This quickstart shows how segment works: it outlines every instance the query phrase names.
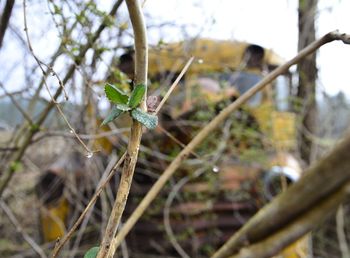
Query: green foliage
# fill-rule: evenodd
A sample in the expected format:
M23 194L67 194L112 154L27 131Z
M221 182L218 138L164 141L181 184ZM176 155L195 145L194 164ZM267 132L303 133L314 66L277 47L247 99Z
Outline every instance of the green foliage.
M133 109L137 107L140 103L145 93L146 89L145 85L141 84L137 85L136 85L132 92L128 102L128 106Z
M99 247L93 247L87 251L84 256L84 258L93 258L97 257L98 251L99 251Z
M107 84L105 87L105 93L107 97L112 103L117 104L127 104L129 98L128 97L124 92L115 86L110 84Z
M141 123L146 127L149 129L153 129L157 126L158 122L158 117L154 115L152 115L142 111L142 110L138 108L131 110L131 116L136 120Z
M105 125L119 117L123 112L129 112L132 117L136 120L144 125L147 129L153 129L157 126L158 122L158 117L143 111L137 107L142 100L145 94L146 90L146 86L142 84L136 85L134 89L129 96L115 85L106 84L105 88L105 92L108 99L115 105L111 111L101 124L101 126Z
M128 105L124 104L117 104L116 107L120 110L124 112L132 110L131 109Z
M114 106L108 115L104 120L101 125L102 126L107 124L115 119L120 116L123 112L124 111L120 110L117 106Z

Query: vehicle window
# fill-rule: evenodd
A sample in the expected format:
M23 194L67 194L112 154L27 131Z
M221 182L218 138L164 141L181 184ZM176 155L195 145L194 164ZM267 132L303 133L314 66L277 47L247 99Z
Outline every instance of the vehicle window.
M263 78L261 77L263 76L256 74L244 72L235 72L229 79L230 84L235 87L239 92L241 95L248 91L250 89ZM248 100L247 104L252 107L255 107L261 104L262 100L262 93L258 91L253 97Z
M288 79L284 76L279 76L278 78L277 76L275 87L275 97L276 109L279 111L288 111L289 109L289 92Z

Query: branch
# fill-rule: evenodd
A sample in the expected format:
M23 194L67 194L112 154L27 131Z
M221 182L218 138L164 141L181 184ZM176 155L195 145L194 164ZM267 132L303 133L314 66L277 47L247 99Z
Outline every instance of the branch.
M317 207L308 211L298 219L276 233L257 243L241 249L241 251L236 255L230 256L230 258L268 258L277 254L287 246L293 243L308 232L314 229L328 217L334 213L337 210L338 206L348 198L350 191L350 184L348 183L342 187L330 196L321 201L317 206Z
M113 245L118 246L126 236L151 203L156 197L169 179L175 172L181 164L194 149L212 132L222 124L224 120L255 94L264 88L278 76L284 73L293 65L297 63L308 55L314 52L323 45L335 40L341 40L345 43L350 43L350 36L346 34L341 34L337 32L330 32L301 51L292 59L274 70L248 91L242 95L234 102L224 109L198 133L186 147L178 155L163 173L140 203L121 229L113 241Z
M0 47L1 49L2 45L6 30L10 19L14 4L15 0L7 0L5 5L3 14L1 15L0 26Z
M47 257L45 253L39 245L25 232L17 219L11 210L4 201L0 200L0 205L3 210L8 217L11 222L15 227L18 232L20 232L25 241L29 244L38 255L42 258L47 258Z
M62 240L58 242L55 247L51 257L56 258L66 242L73 236L73 234L81 223L88 212L94 205L100 195L105 187L112 178L117 170L124 160L126 155L126 153L124 153L118 161L113 167L110 172L107 178L100 184L99 184L98 188L95 192L95 193L82 213L72 227L62 239Z
M327 198L335 192L350 180L350 144L350 134L346 139L341 142L331 153L315 165L304 172L305 175L297 182L273 200L273 201L263 208L255 215L218 250L211 258L219 258L226 257L230 254L234 254L247 243L255 243L269 236L273 233L285 227L289 223L296 220L311 209L318 206L323 199Z
M107 184L112 178L116 171L116 170L124 160L126 156L126 151L120 159L116 165L114 166L109 175L103 183L98 188L86 207L71 229L56 246L54 251L52 257L53 258L57 257L64 244L71 238L73 234L81 223L88 212L93 206L100 194ZM93 139L101 137L104 137L124 132L124 129L120 129L109 132L107 132L96 135L79 135L83 139ZM184 67L182 71L170 88L169 91L174 88L181 79L187 69L192 60L191 58ZM166 135L172 139L182 147L186 146L158 125L158 128L162 130ZM65 134L54 133L48 135L56 135L69 136ZM193 156L200 157L196 153L192 152ZM71 134L68 135L72 138Z
M116 199L110 215L106 229L97 258L113 257L116 250L116 246L111 246L111 243L116 233L127 201L137 160L142 133L142 124L133 119L130 137L125 160ZM135 85L140 84L146 85L147 81L148 51L146 29L142 12L138 0L126 0L126 2L133 28L134 32L135 56ZM147 89L143 100L141 104L141 109L146 110Z
M343 205L340 205L338 208L336 215L336 228L339 245L339 248L341 252L342 256L342 258L350 258L350 254L346 236L345 229L344 212Z
M38 132L40 127L44 122L52 109L55 105L54 101L60 96L62 92L63 88L59 87L53 96L53 101L50 101L43 111L42 111L37 120L35 124L35 127L29 128L29 130L23 134L21 143L22 143L18 150L13 155L10 159L10 164L20 162L27 148L28 148L32 141L33 136ZM77 66L81 63L87 52L93 45L100 36L102 32L107 26L106 20L104 20L93 35L92 39L88 41L85 45L81 47L79 53L74 60L74 64L70 66L63 80L61 81L64 86L72 77L74 73ZM14 173L13 166L8 166L2 174L0 181L0 198L11 179ZM114 16L119 8L123 0L117 0L109 13L110 16Z
M0 82L0 87L4 92L6 96L8 96L13 104L21 114L27 121L31 126L33 123L30 116L20 105L14 97L13 94L8 93L4 85Z

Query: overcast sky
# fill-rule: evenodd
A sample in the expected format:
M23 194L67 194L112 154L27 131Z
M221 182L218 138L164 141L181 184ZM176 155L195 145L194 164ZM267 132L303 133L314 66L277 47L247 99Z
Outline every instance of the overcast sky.
M287 60L297 54L297 40L298 36L297 25L297 0L268 0L264 1L258 0L194 0L190 1L182 0L147 0L144 7L145 11L164 21L175 21L180 24L196 25L196 29L188 29L194 34L198 33L198 28L202 28L201 32L202 36L220 39L236 39L262 45L267 48L271 48ZM330 94L336 94L342 89L350 98L350 80L349 76L350 60L350 47L338 42L323 47L318 55L318 67L320 72L319 89L324 89ZM342 32L350 33L350 0L320 0L316 23L318 37L330 31L338 29ZM163 37L171 41L181 39L184 35L168 31ZM156 35L150 34L150 41L157 39Z
M155 43L161 38L166 41L174 41L181 40L186 36L199 36L220 39L228 39L245 41L261 45L272 49L286 59L292 58L297 52L297 0L166 0L146 0L144 7L145 13L150 15L153 19L146 19L147 24L155 24L169 22L184 26L182 31L177 25L173 30L166 27L162 30L155 29L148 32L150 43ZM350 47L339 42L335 42L322 47L318 55L318 68L320 72L320 77L318 85L319 92L325 89L328 94L335 95L342 89L350 99L350 80L349 76L350 58ZM54 28L49 29L51 18L45 7L40 2L30 5L28 16L29 28L35 50L40 53L40 57L44 58L52 53L57 46L50 43L58 40L57 32ZM350 0L320 0L317 17L317 37L321 36L330 31L338 29L342 32L350 33ZM6 44L0 53L0 59L9 72L0 73L0 79L15 82L19 78L23 78L25 67L15 69L19 63L23 63L23 57L18 54L18 49L24 47L19 42L5 37ZM19 28L23 28L22 5L19 1L16 6L16 11L11 22ZM100 0L99 6L107 11L113 1ZM24 62L28 63L34 63L33 59L28 57ZM43 13L43 16L38 16L37 13ZM45 12L39 11L44 8ZM13 87L18 84L14 83Z

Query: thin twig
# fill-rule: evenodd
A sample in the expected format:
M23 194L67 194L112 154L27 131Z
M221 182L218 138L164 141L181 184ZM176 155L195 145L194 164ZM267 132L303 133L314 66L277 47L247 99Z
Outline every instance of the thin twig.
M57 74L58 73L54 72L53 68L48 66L38 58L34 51L32 46L31 43L28 31L27 21L26 8L26 0L23 0L23 9L24 25L24 29L28 45L28 47L32 55L36 61L38 65L44 76L44 84L52 102L53 102L59 113L67 125L70 130L76 138L78 141L83 147L87 153L87 155L91 155L93 153L88 147L82 140L76 132L75 130L68 120L57 101L57 99L53 97L46 80L45 77L45 71L43 67L43 65L50 69L57 78L59 83L59 85L64 93L65 99L68 100L68 96L66 92L65 88L61 80Z
M8 185L15 171L10 164L20 162L25 152L30 145L34 136L39 130L39 128L44 122L55 105L54 101L50 101L44 109L39 115L36 121L37 128L28 130L21 130L21 134L18 135L19 139L15 139L17 143L21 139L21 144L18 149L10 158L5 170L1 175L0 180L0 198ZM93 45L107 26L106 20L104 19L95 32L91 38L85 45L81 46L79 53L74 59L74 63L69 67L67 72L62 82L64 85L72 78L77 67L81 63L85 56L87 52ZM115 16L123 0L116 0L109 13L110 16ZM62 91L62 87L59 87L53 96L53 99L57 99L61 95Z
M114 167L106 179L96 191L95 195L91 199L81 215L78 219L74 225L62 240L57 244L53 253L52 258L56 257L63 246L71 237L86 215L89 209L91 209L104 188L112 178L116 170L124 159L127 153L124 153L122 157ZM125 132L121 129L116 129L109 132L101 133L97 135L80 135L81 138L86 139L93 139L113 135L118 133ZM163 128L159 126L162 131L169 137L177 143L182 147L186 147L183 143L173 136ZM52 133L52 135L57 135L68 136L68 134L62 133ZM194 152L191 152L195 157L200 158L199 155ZM179 81L183 75L180 74L175 81ZM182 71L186 71L188 68L184 67ZM57 248L57 254L54 253ZM188 64L190 60L186 63Z
M82 213L72 227L67 233L59 242L55 247L54 249L51 257L54 258L58 257L58 255L60 251L64 245L73 235L73 234L84 219L89 210L93 207L99 196L108 183L113 177L115 173L124 160L126 156L126 152L125 152L114 166L110 172L108 176L98 187L95 193L87 205Z
M15 227L18 232L21 233L21 234L23 238L32 248L41 258L47 258L46 254L45 253L39 245L25 232L20 224L20 223L11 210L4 201L0 200L0 205L3 210L8 217L11 222Z
M178 155L162 174L140 203L121 229L113 241L113 246L119 246L121 241L123 240L135 224L159 193L169 179L175 172L177 169L192 151L212 132L231 114L258 92L264 88L278 76L282 74L295 64L308 55L314 52L323 45L335 40L341 40L345 43L350 42L350 36L345 34L341 34L337 32L332 32L327 34L304 49L300 52L292 59L271 72L252 88L242 95L234 102L221 111L217 116L206 125Z
M95 134L78 134L81 139L88 140L92 140L113 136L124 133L129 131L129 128L120 128L113 130L99 133ZM57 136L62 137L70 138L74 138L74 134L64 131L46 131L42 133L31 142L35 143L38 142L47 137Z
M2 83L0 81L0 86L3 90L6 96L8 96L13 104L18 110L27 121L31 126L33 123L31 118L29 114L24 110L13 96L12 94L8 93L6 89Z
M157 107L155 113L157 114L160 110L166 101L170 96L172 92L178 84L180 80L181 80L183 76L187 71L194 59L194 57L191 57L187 62L183 69L182 70L179 75L173 83L165 95L162 100Z
M257 238L265 236L270 233L275 229L282 226L287 222L291 220L305 209L309 209L320 196L325 195L329 192L332 187L338 188L340 183L343 183L345 179L342 176L346 177L343 172L348 170L343 168L337 171L333 166L331 175L326 174L327 169L322 166L330 166L332 159L339 158L336 163L349 159L347 156L341 158L340 155L346 155L347 143L350 142L350 137L334 149L333 153L328 156L323 163L319 162L318 167L314 166L306 173L304 177L282 194L278 200L278 214L285 214L281 217L274 216L273 225L268 223L263 223L264 218L270 220L275 214L276 210L272 203L262 209L218 250L213 256L213 258L221 258L226 256L241 247L244 242L249 238L249 241L253 241L252 237ZM336 40L340 40L347 44L350 44L350 36L346 34L342 34L337 31L327 34L318 40L314 42L299 52L297 56L282 66L298 62L302 58L312 53L325 44ZM313 190L316 185L317 194L306 193L303 191ZM328 181L326 186L323 186L323 180ZM305 187L304 184L310 184L312 181L312 186ZM294 208L290 207L296 203L298 207ZM344 164L339 164L339 166L346 166L345 161ZM279 67L271 73L273 73L282 67ZM293 190L293 194L288 195L288 193ZM304 198L301 205L300 198ZM247 237L248 232L251 236ZM313 177L308 180L307 177ZM342 174L336 175L337 172ZM321 171L323 174L321 177Z

